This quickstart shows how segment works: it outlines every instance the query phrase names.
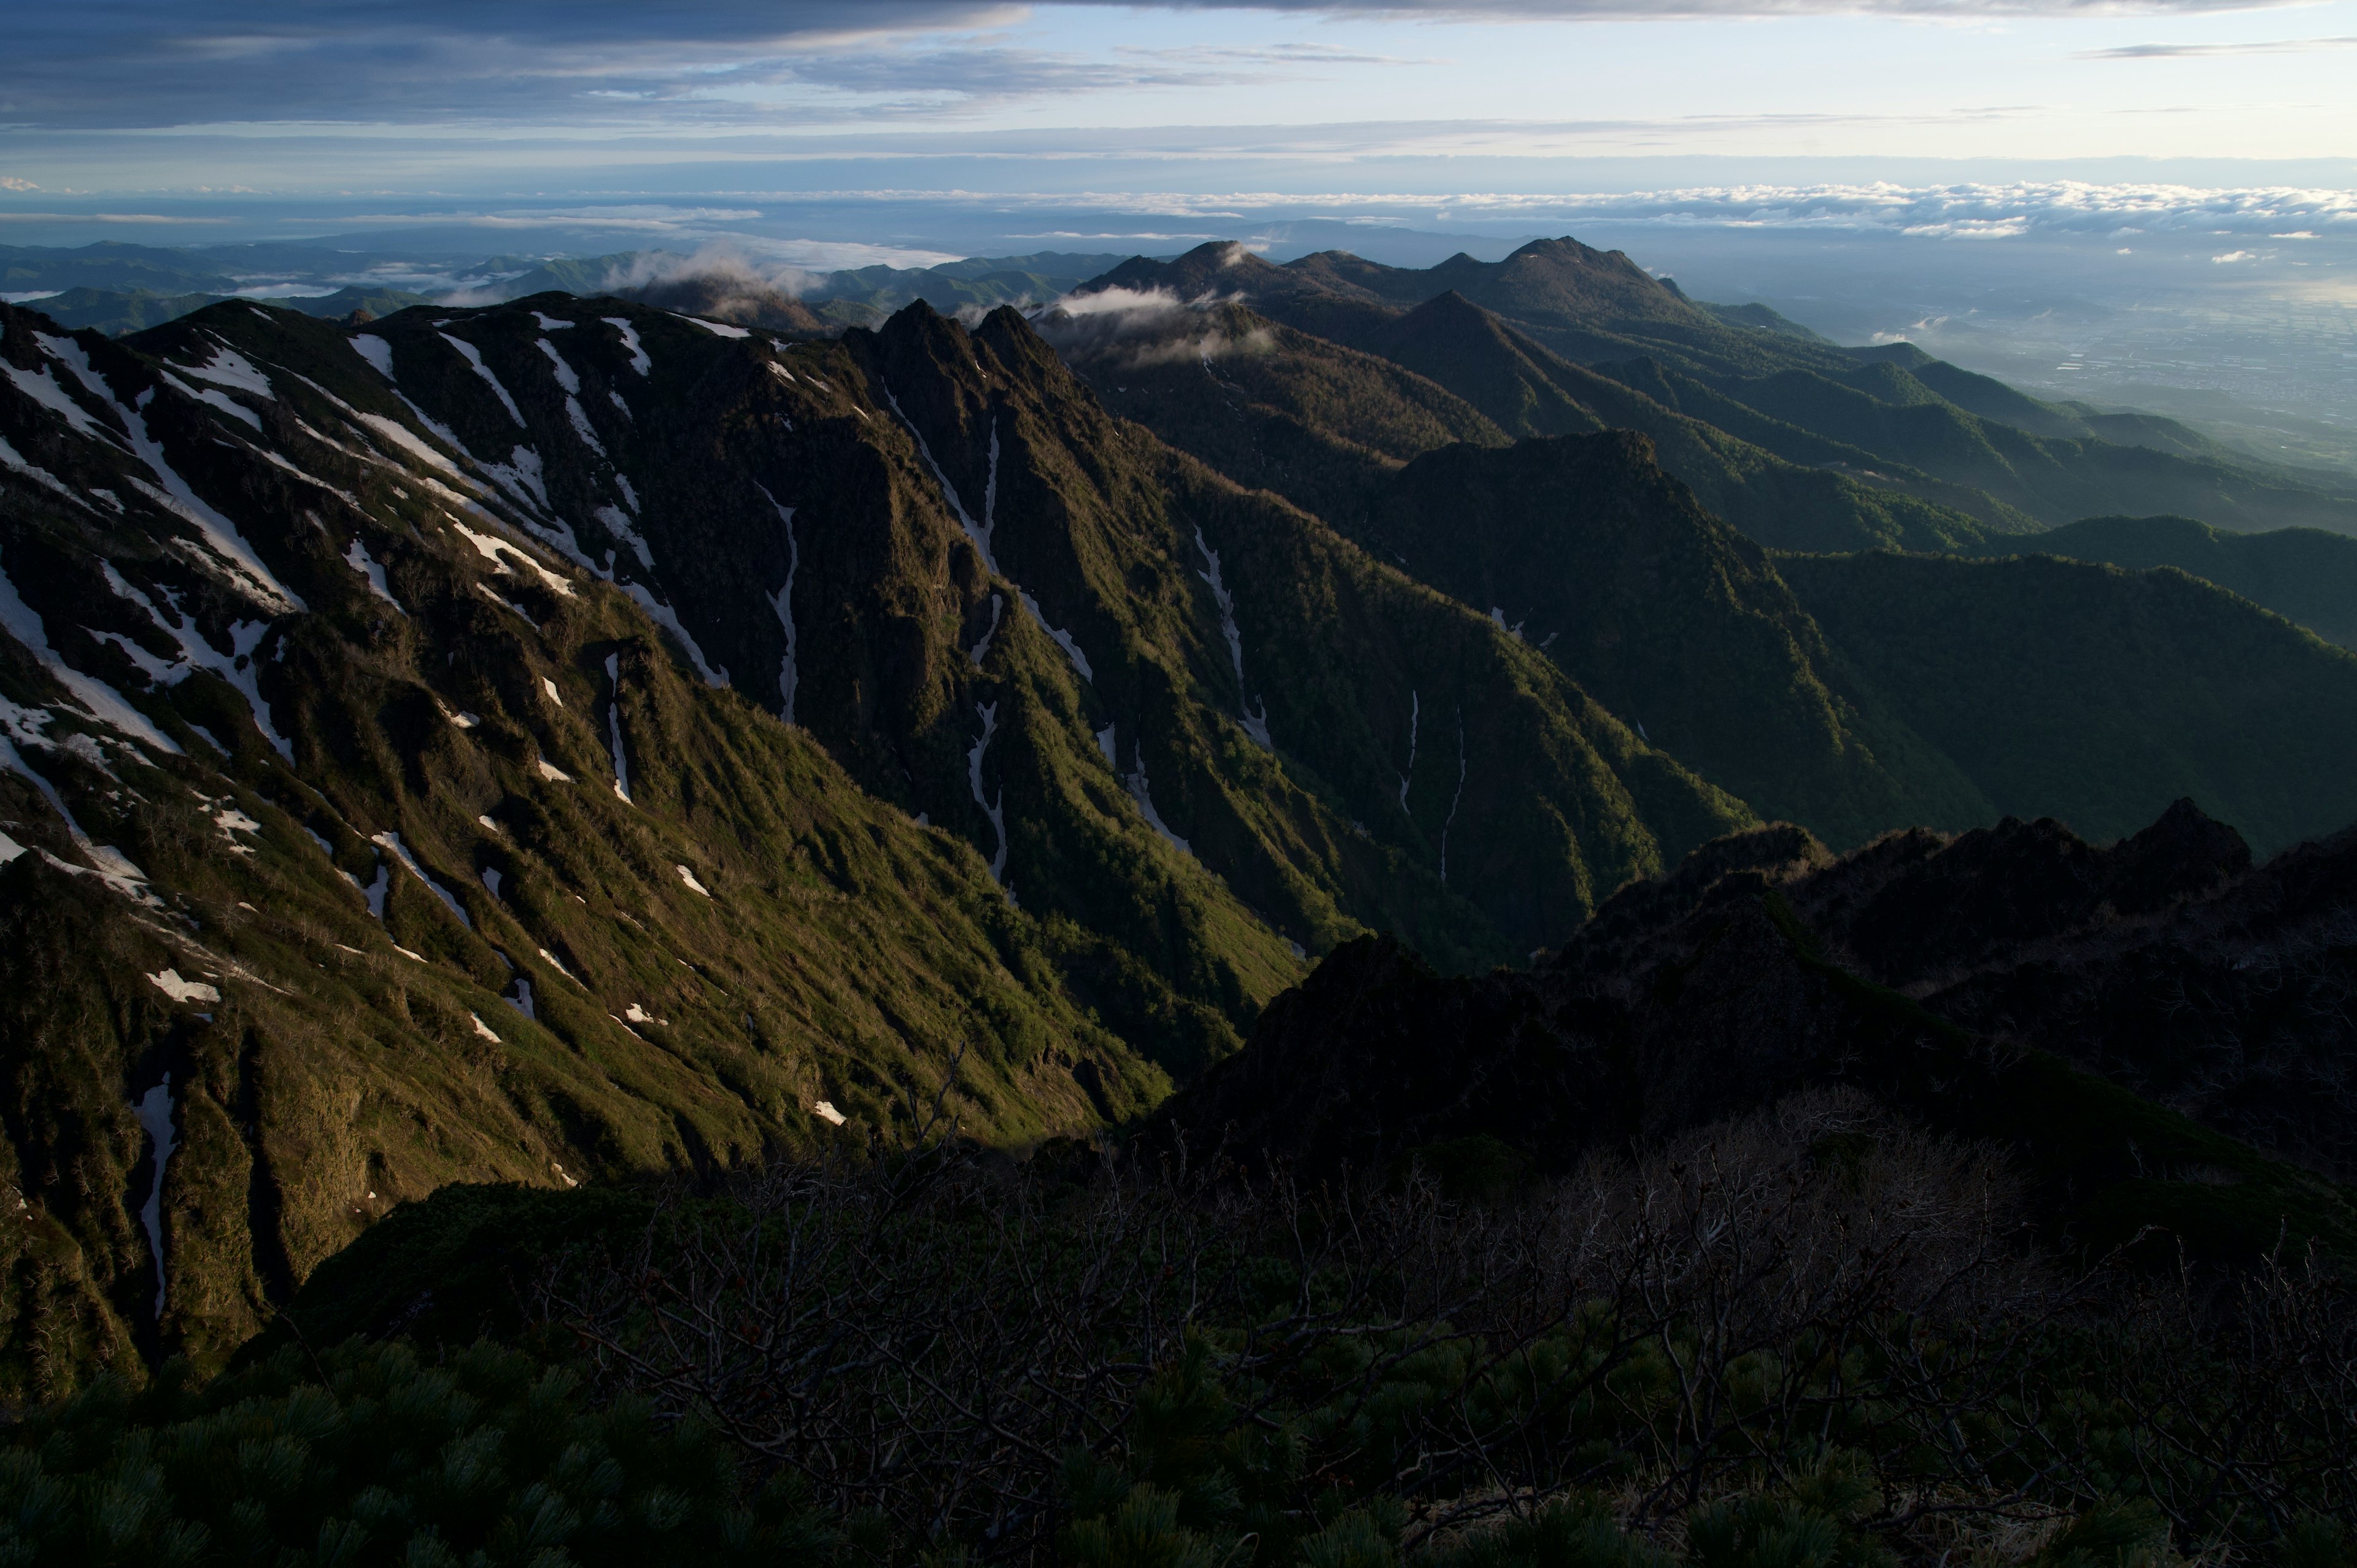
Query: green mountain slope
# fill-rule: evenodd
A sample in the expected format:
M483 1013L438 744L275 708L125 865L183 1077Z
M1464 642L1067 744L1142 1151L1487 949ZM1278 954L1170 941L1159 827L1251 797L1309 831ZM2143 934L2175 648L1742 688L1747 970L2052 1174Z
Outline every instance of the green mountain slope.
M1711 515L1659 465L1643 437L1620 431L1596 436L1525 440L1502 452L1455 446L1416 459L1383 488L1353 533L1375 553L1399 556L1433 585L1491 614L1551 658L1608 706L1640 722L1650 737L1770 817L1800 822L1835 843L1857 843L1899 822L1976 821L1989 806L1953 765L1901 726L1870 721L1825 678L1836 666L1822 636L1759 547Z
M2105 563L2136 572L2168 565L2222 586L2342 645L2357 644L2357 542L2341 533L2314 529L2288 529L2245 534L2214 528L2188 518L2110 516L2085 519L2010 544L2079 560ZM1981 553L1995 553L2004 545L1994 541Z
M0 993L8 1016L0 1151L27 1216L0 1270L0 1380L36 1391L129 1354L217 1356L392 1203L457 1179L558 1184L631 1170L712 1168L904 1125L963 1057L948 1110L976 1138L1013 1144L1119 1121L1222 1054L1318 950L1371 928L1400 932L1456 966L1486 965L1561 938L1617 886L1751 818L1482 615L1418 585L1279 499L1244 490L1104 411L1012 311L971 332L917 306L879 332L804 346L616 302L545 295L475 313L412 311L359 328L235 302L114 343L16 310L0 317L0 624L8 751L0 760ZM148 1240L155 1141L173 1142Z
M1621 382L1662 405L1799 466L1834 468L1871 487L1895 489L1966 513L1995 532L2019 532L2104 510L2178 510L2236 529L2318 525L2357 533L2357 497L2330 478L2238 457L2171 422L2147 417L2099 424L1947 367L1927 373L1984 413L1953 400L1917 372L1919 350L1849 349L1712 314L1617 252L1600 252L1568 239L1534 242L1496 264L1459 256L1431 269L1397 269L1329 252L1278 267L1228 245L1209 244L1167 263L1134 259L1087 285L1161 292L1178 301L1233 296L1275 321L1360 347L1405 309L1454 291L1552 353Z
M1797 478L1836 508L1876 495L1828 472L1796 467L1556 357L1452 293L1391 319L1367 338L1431 380L1224 304L1193 310L1168 303L1046 317L1041 328L1111 404L1247 483L1267 486L1322 515L1371 553L1524 636L1587 692L1711 780L1769 816L1792 819L1841 847L1916 823L1960 830L2011 811L2061 816L2093 834L2122 830L2190 792L2271 847L2338 826L2357 799L2320 787L2294 805L2269 775L2291 759L2279 733L2319 722L2346 698L2296 636L2240 656L2257 683L2286 682L2302 702L2261 705L2249 715L2259 749L2245 759L2219 749L2201 688L2216 672L2180 657L2137 668L2104 659L2097 639L2050 650L2051 722L2127 728L2136 743L2084 747L2041 768L2042 733L2014 719L2004 682L2030 679L2017 652L1994 653L1986 723L1936 730L1927 720L1946 693L1975 682L1983 650L2010 636L2018 613L1993 593L1950 600L1955 562L1926 564L1927 608L1897 585L1885 613L1932 638L1903 681L1889 678L1879 646L1853 650L1782 579L1783 567L1708 513L1721 508L1756 538L1773 485ZM1686 463L1617 437L1536 436L1501 446L1501 422L1570 424L1595 415L1570 388L1620 420L1664 430ZM2190 646L2242 637L2248 608L2205 588L2177 607ZM2052 615L2100 624L2122 612L2120 583L2096 573L2058 589ZM1440 380L1485 401L1474 439L1430 448ZM1861 510L1814 514L1800 505L1771 538L1823 530L1844 546L1885 542ZM2050 534L1989 535L1953 513L1953 532L1910 542L1985 553L2047 546ZM2136 721L2105 718L2093 691L2135 682ZM2206 770L2155 769L2145 746L2212 757ZM1700 467L1712 483L1692 493L1674 482ZM1758 467L1704 467L1729 451Z
M145 290L113 291L77 287L38 299L34 306L54 322L71 329L89 329L118 337L156 326L227 299L247 297L216 293L159 294ZM395 290L347 287L327 295L262 300L266 304L317 316L339 318L363 309L372 315L387 314L426 302L422 295Z
M1826 550L1888 548L1944 551L1971 546L1989 533L2032 526L2027 520L1994 511L1986 522L1965 513L1978 500L1923 474L1880 474L1863 452L1823 455L1817 466L1795 462L1657 401L1644 392L1556 355L1451 290L1359 337L1358 344L1458 392L1513 436L1569 434L1603 428L1635 429L1652 437L1663 467L1692 488L1710 509L1771 548Z
M2083 836L2099 843L2133 831L2181 796L2239 830L2265 854L2357 819L2357 731L2345 716L2357 701L2357 658L2233 596L2175 572L2132 573L2043 555L1986 562L1879 553L1842 556L1776 555L1774 566L1833 648L1841 676L1947 757L2000 814L2059 817Z
M0 1265L0 1380L20 1393L70 1384L90 1365L163 1348L212 1359L253 1329L316 1264L397 1203L455 1179L557 1186L612 1172L731 1165L831 1137L829 1112L885 1131L963 1054L954 1112L983 1136L1016 1142L1103 1123L1151 1102L1168 1080L1096 1020L1112 987L1062 974L1092 963L1090 946L1011 908L969 846L866 794L809 736L694 674L640 604L536 545L451 485L460 473L399 410L333 328L238 305L272 357L253 360L197 334L137 353L13 309L0 315L0 1157L19 1204ZM350 400L290 365L324 334L351 363ZM173 1144L157 1197L151 1146L162 1128ZM140 1212L150 1201L163 1277Z

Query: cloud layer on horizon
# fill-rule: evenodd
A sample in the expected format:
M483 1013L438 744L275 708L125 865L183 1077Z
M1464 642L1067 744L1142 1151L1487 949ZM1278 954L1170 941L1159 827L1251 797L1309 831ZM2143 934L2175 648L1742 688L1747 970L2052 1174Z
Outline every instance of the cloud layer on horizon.
M1123 48L1090 54L1006 42L1005 28L1083 0L1014 5L989 0L663 0L651 4L533 0L501 5L339 0L296 8L269 0L221 0L198 6L154 0L98 0L85 5L24 8L10 20L10 66L0 84L0 118L14 127L81 130L258 122L555 122L610 127L646 123L724 125L756 118L782 102L861 104L888 114L1123 88L1213 87L1279 82L1306 71L1387 61L1338 46ZM1618 20L1840 16L1964 19L2190 15L2268 8L2287 0L1160 0L1159 12L1239 11L1464 21Z

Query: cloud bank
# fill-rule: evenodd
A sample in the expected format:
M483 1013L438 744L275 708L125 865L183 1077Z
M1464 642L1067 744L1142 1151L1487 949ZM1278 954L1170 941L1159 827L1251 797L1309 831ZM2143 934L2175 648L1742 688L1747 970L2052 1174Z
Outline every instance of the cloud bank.
M725 125L753 123L784 104L863 103L887 113L1120 88L1211 87L1274 82L1338 67L1383 65L1384 58L1309 42L1259 48L1125 48L1091 57L1003 42L1004 30L1056 10L1067 0L1021 5L972 0L505 0L495 5L442 0L343 0L299 7L271 0L98 0L75 6L20 6L9 20L8 69L0 81L0 120L57 130L305 121L411 124L445 122ZM1843 15L1956 19L2187 15L2261 8L2285 0L1395 0L1372 5L1326 0L1165 0L1160 11L1252 10L1437 20L1566 21Z

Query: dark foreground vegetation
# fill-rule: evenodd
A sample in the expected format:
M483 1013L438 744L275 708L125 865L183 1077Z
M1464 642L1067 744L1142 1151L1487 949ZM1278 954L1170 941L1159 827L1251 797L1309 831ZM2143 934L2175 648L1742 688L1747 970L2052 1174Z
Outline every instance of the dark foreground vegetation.
M2357 1313L2330 1258L2284 1251L2234 1273L2097 1256L2033 1240L2025 1186L1997 1151L1928 1135L1854 1090L1829 1090L1543 1178L1506 1145L1480 1138L1426 1150L1390 1171L1312 1187L1210 1159L1051 1144L1026 1163L936 1140L909 1154L788 1165L717 1191L453 1189L396 1218L320 1273L236 1369L201 1390L172 1369L138 1392L112 1377L15 1427L0 1463L0 1561L15 1563L621 1563L1062 1562L1114 1568L1369 1567L1411 1560L1458 1568L1858 1568L1904 1563L2347 1562L2357 1495Z

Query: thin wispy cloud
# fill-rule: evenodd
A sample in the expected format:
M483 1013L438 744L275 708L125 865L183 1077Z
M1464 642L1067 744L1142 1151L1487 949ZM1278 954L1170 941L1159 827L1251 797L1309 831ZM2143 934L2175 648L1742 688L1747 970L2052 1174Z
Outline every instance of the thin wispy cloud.
M2149 43L2080 51L2073 58L2087 59L2145 59L2227 58L2239 56L2293 54L2321 50L2357 48L2357 35L2268 41L2213 43Z
M1114 90L1205 89L1283 81L1292 73L1408 63L1377 51L1300 40L1265 47L1123 47L1087 55L1006 40L1006 31L1065 11L1065 0L1022 5L972 0L679 0L653 4L348 0L329 5L288 6L274 0L99 0L74 6L20 7L9 21L9 68L0 79L0 119L41 127L90 129L314 120L386 123L543 121L599 125L653 121L726 124L817 95L871 100L884 112ZM1603 20L1854 16L1954 19L2179 16L2254 9L2280 0L1405 0L1374 5L1299 0L1172 0L1143 13L1251 12L1445 22Z

